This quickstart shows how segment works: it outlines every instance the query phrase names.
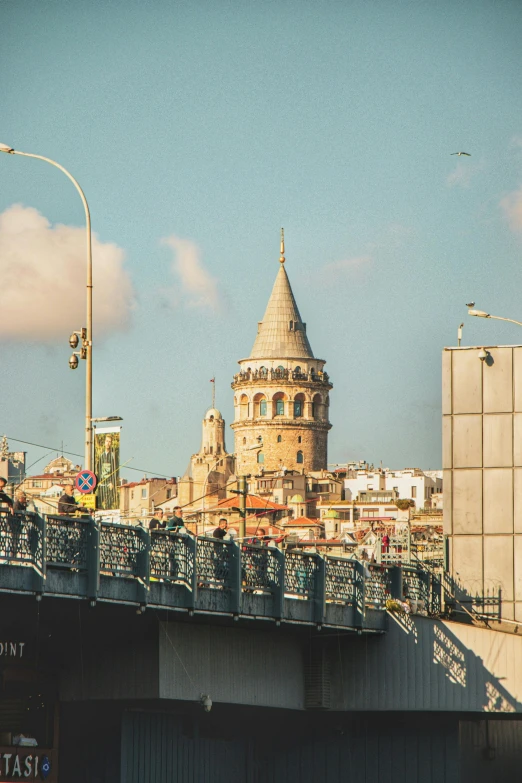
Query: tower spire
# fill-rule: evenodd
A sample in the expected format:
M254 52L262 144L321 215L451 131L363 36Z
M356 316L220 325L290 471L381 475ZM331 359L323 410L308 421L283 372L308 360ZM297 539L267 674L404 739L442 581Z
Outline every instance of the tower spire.
M285 260L284 232L284 228L281 228L281 240L280 251L281 255L279 260L281 264L284 264L286 259Z

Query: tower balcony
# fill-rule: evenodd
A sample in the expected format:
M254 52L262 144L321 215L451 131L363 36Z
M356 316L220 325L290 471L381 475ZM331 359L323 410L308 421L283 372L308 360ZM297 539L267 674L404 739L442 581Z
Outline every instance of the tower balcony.
M271 382L278 383L283 382L305 384L319 384L329 388L332 388L328 373L322 371L314 372L303 372L286 369L264 369L252 371L241 371L233 376L232 388L257 382L266 384Z

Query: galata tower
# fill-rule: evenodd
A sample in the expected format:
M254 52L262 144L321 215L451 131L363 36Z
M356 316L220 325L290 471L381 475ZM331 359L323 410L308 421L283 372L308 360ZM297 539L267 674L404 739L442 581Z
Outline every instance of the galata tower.
M332 386L324 369L325 361L314 357L290 284L285 267L284 235L282 231L280 266L263 319L258 325L258 331L250 356L239 361L240 371L233 379L235 419L231 426L235 434L236 475L276 471L283 469L306 472L327 469L327 440L329 428L329 392Z

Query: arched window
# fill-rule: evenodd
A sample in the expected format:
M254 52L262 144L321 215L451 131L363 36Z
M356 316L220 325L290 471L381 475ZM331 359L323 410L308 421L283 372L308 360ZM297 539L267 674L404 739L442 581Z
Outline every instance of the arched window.
M300 436L298 436L298 442L299 444L302 443L302 437Z
M301 373L301 368L300 366L297 366L294 368L294 372L297 374Z
M284 372L285 368L281 365L280 364L277 368L278 371L283 372Z
M298 464L302 464L304 463L304 459L303 452L299 450L297 453L297 460L296 460Z
M259 369L259 376L264 378L267 377L268 373L268 371L266 367L265 366L261 366Z
M260 401L259 406L259 415L262 416L266 416L267 414L267 401L264 399Z
M283 416L284 414L284 400L280 399L279 398L276 402L276 415L280 415Z
M262 452L258 452L257 457L257 463L260 464L264 463L264 455Z
M301 393L296 395L294 402L294 417L297 418L303 417L304 411L304 394Z
M278 435L277 440L278 443L281 443L282 441L282 436L280 435Z

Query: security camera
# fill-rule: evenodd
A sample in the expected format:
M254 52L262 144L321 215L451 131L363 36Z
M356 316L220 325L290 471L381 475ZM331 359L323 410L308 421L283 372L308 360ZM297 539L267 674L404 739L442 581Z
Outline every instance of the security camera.
M481 349L478 354L478 358L482 361L484 361L488 358L489 354L489 353L485 348L481 348Z
M212 708L212 701L209 695L203 694L201 694L200 698L200 702L205 712L210 712Z
M69 364L70 368L74 370L78 367L78 357L74 354L72 354L69 360Z
M71 348L74 349L78 346L79 341L79 337L76 333L72 333L69 339L69 343Z

